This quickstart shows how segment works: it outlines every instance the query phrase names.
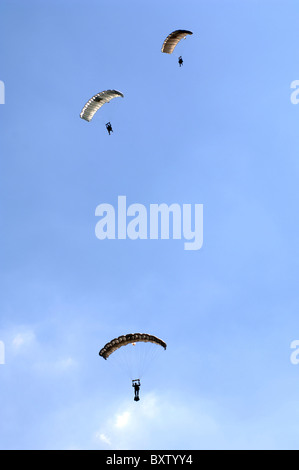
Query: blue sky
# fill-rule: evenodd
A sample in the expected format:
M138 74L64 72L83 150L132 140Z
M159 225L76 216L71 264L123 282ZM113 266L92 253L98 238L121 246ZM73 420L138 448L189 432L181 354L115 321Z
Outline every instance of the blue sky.
M1 215L1 264L0 339L5 345L5 365L0 365L0 447L4 449L298 449L299 368L290 363L290 343L299 337L298 304L298 184L299 106L291 105L291 82L298 79L298 2L277 0L135 1L30 1L2 0L0 8L1 61L0 78L5 84L5 105L0 105L1 133L0 187ZM102 203L116 204L118 195L126 195L129 203L204 204L204 245L200 251L184 251L182 240L98 240L95 236L95 208ZM148 331L166 340L168 348L143 380L141 403L133 403L131 383L98 356L99 349L114 336L134 331ZM78 118L82 107L92 95L108 88L119 89L126 96L105 106L89 124ZM195 34L182 43L171 57L160 53L163 40L172 30L190 28ZM109 137L103 124L110 119L115 133ZM184 68L177 67L177 55L184 55Z

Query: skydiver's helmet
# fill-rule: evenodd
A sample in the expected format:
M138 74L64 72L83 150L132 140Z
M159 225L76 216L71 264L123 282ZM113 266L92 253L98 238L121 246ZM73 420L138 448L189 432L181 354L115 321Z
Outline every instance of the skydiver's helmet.
M140 402L140 398L138 397L134 397L134 401L138 402L139 400Z

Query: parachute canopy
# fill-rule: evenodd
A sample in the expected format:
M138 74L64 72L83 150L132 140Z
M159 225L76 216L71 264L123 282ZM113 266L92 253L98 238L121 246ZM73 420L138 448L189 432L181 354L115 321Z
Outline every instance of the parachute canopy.
M172 54L175 48L180 41L188 35L192 35L194 34L190 31L186 30L177 30L173 32L172 32L165 40L162 47L162 52L165 53Z
M88 122L91 121L95 114L105 103L109 103L113 98L120 97L124 98L124 95L120 92L116 90L107 90L99 93L92 97L85 105L82 110L80 114L80 117Z
M129 334L120 336L112 340L103 347L98 354L106 360L113 352L120 348L129 344L133 344L138 342L142 342L146 343L148 342L162 346L166 351L167 345L164 341L160 339L155 336L143 333L137 333L133 334Z

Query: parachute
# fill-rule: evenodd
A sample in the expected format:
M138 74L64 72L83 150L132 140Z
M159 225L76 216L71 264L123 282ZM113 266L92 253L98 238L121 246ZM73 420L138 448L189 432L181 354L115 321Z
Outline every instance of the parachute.
M113 98L120 97L125 97L122 93L116 90L107 90L99 93L94 96L86 103L81 112L80 115L81 118L89 122L91 121L97 111L105 104L110 102Z
M193 32L186 30L177 30L173 32L165 39L165 40L162 47L162 52L165 53L172 54L175 48L180 41L184 38L189 35L193 35Z
M166 351L167 345L164 341L160 339L155 336L143 333L137 333L133 334L129 334L120 336L114 339L108 343L100 350L99 355L107 360L110 355L117 350L122 347L131 344L134 346L137 342L151 343L162 346Z

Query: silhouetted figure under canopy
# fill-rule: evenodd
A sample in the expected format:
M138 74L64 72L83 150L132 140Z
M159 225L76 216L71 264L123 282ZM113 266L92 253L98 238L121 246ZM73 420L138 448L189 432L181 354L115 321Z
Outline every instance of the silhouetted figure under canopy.
M112 126L110 122L109 121L106 125L107 130L110 136L111 132L113 132Z
M140 388L141 384L139 379L137 379L132 381L132 387L134 388L135 394L134 401L138 401L140 400L139 395Z

